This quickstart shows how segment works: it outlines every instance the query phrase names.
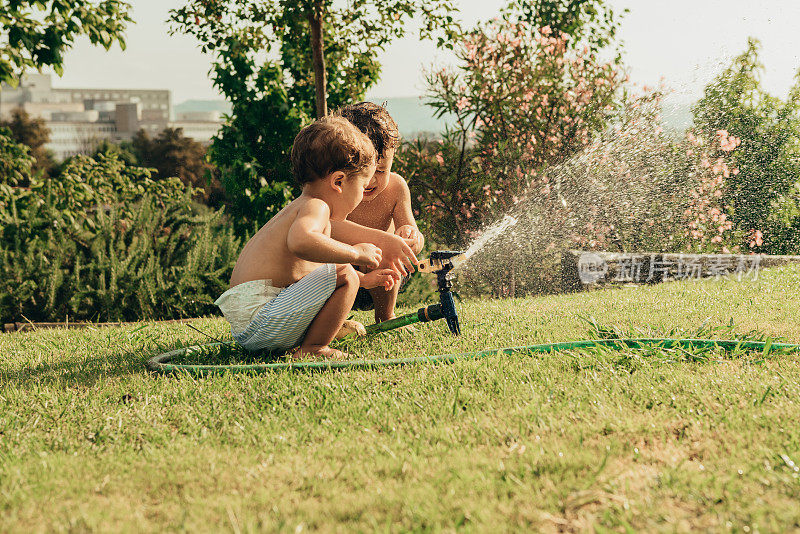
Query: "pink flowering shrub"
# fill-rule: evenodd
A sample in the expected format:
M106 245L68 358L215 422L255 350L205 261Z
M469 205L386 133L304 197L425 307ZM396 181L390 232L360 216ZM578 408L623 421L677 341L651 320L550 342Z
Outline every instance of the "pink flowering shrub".
M694 132L677 138L663 131L660 115L660 91L650 91L637 97L626 95L615 117L604 130L596 132L589 143L567 159L539 170L536 177L507 210L519 222L487 246L466 267L461 274L465 287L499 296L558 291L560 253L571 248L590 250L694 252L735 252L743 237L731 227L729 209L723 202L724 178L738 172L729 164L728 155L740 142L722 131L709 141ZM451 156L444 143L440 147L446 165Z
M701 135L690 131L686 132L686 155L693 164L692 182L695 186L689 191L688 203L683 215L687 223L683 236L689 240L685 248L692 252L705 252L728 253L741 251L742 236L736 232L730 215L732 207L724 203L724 191L726 179L739 174L738 168L730 166L725 157L740 145L740 139L730 135L724 130L718 130L714 138L707 142Z
M534 185L546 185L540 170L562 161L590 142L593 132L603 127L615 109L623 76L616 61L601 61L596 51L572 43L570 36L552 31L549 27L535 28L526 23L497 20L468 34L457 51L460 62L459 69L434 71L428 77L430 104L441 114L453 114L456 125L444 133L442 141L419 140L406 144L398 155L398 169L409 181L417 214L427 223L427 230L435 241L461 246L469 242L483 226L513 206Z

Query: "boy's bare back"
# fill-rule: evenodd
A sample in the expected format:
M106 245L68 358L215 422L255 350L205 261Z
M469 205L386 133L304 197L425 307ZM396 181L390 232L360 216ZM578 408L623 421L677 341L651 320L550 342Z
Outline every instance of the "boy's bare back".
M285 207L259 230L250 240L243 249L232 274L230 283L231 287L249 281L271 279L274 287L285 287L299 280L321 264L303 260L291 251L288 244L290 230L299 217L310 217L317 220L319 225L323 225L325 235L330 236L329 210L325 202L319 199L301 196Z

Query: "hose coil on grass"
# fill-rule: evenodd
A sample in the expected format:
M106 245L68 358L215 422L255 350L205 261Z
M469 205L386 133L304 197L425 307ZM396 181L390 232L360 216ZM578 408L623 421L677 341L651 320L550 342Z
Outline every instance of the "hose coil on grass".
M214 347L230 346L230 343L211 343L180 348L150 358L145 365L151 371L164 374L179 373L187 373L193 376L203 376L221 373L263 373L295 369L300 370L366 369L381 367L430 363L451 363L461 360L474 360L502 354L529 353L546 353L603 347L619 350L627 348L656 348L719 349L729 352L735 352L740 350L763 351L765 355L772 351L787 352L800 352L800 344L776 343L769 341L754 341L698 339L650 338L621 338L572 341L514 347L498 348L472 352L431 356L369 360L362 359L343 361L290 361L269 363L217 365L174 363L176 359L185 356L191 351L202 350Z

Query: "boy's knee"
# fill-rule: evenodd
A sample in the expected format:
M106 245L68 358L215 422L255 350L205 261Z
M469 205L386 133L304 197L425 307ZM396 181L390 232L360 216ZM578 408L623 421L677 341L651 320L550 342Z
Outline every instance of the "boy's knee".
M353 266L349 264L345 264L337 267L337 281L339 286L346 286L357 290L360 284L360 280L358 274Z

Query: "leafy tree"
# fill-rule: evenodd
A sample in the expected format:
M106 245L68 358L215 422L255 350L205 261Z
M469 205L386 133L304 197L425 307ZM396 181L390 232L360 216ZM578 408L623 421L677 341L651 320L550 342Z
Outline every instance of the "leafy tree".
M215 175L215 167L206 161L206 148L200 143L190 138L184 136L182 128L166 128L153 139L144 130L140 130L131 142L131 148L137 159L139 165L151 168L155 168L160 178L177 177L185 184L190 185L195 188L203 188L199 192L203 201L208 204L218 205L222 199L222 190L221 185Z
M572 43L588 44L592 50L598 50L614 43L621 18L604 0L510 0L503 11L504 17L515 22L525 22L536 28L548 27L556 33L570 36ZM622 13L628 13L626 8Z
M0 82L14 83L28 69L39 70L47 66L52 67L57 74L62 75L63 55L79 36L87 36L93 45L100 45L108 50L117 41L124 50L125 44L123 34L128 23L132 21L128 14L130 4L117 0L103 0L96 2L89 0L0 0L0 22L4 36L0 41Z
M30 148L30 154L35 160L33 171L48 170L55 164L51 154L44 146L50 139L50 132L42 118L32 118L23 108L16 108L11 111L11 116L8 120L0 121L0 128L7 128L14 140L25 145Z
M214 84L232 103L231 116L210 147L209 156L220 169L221 179L235 219L247 230L265 221L285 205L296 192L288 165L290 149L296 132L315 115L362 98L367 89L377 80L381 70L376 57L394 39L406 33L405 23L414 15L422 16L421 38L438 36L439 44L446 45L457 30L452 0L393 0L389 2L356 0L342 7L330 0L290 2L285 0L190 0L185 6L170 13L174 31L194 36L200 43L202 50L215 58L212 73ZM319 66L324 66L324 93L316 89L323 82ZM316 64L312 44L312 34L316 36Z
M108 156L112 154L119 160L128 166L139 166L140 162L135 152L131 141L124 141L120 143L115 143L106 139L101 139L91 156L96 161L101 154ZM69 160L66 160L63 165L69 164Z
M763 68L758 59L759 41L750 38L746 51L733 60L732 64L704 89L704 97L692 108L697 129L707 137L730 134L740 140L741 144L730 153L732 163L730 172L725 177L724 199L731 207L731 217L737 227L750 236L750 240L761 252L786 252L783 241L770 234L779 231L771 225L776 205L789 209L791 203L785 195L796 195L794 188L800 173L800 82L792 88L786 101L771 96L760 86L759 75Z
M148 169L129 166L113 154L99 154L96 159L83 155L76 155L67 162L58 177L53 179L36 179L31 182L31 191L42 199L47 194L53 194L53 205L62 215L62 219L77 228L89 223L88 219L84 220L87 212L95 210L99 206L106 210L109 206L116 206L121 216L128 217L133 209L132 205L146 196L152 198L157 205L180 204L195 192L190 187L186 187L175 177L154 181Z
M265 64L280 65L284 71L284 82L294 95L290 95L294 105L302 105L305 113L311 115L314 110L317 92L314 73L322 64L327 84L322 86L320 107L326 108L326 96L336 104L347 102L360 95L377 79L380 67L376 60L378 54L394 39L406 34L406 22L416 14L422 18L421 38L438 37L438 44L446 46L457 36L458 26L452 15L456 10L453 0L394 0L387 2L372 0L358 0L337 6L333 0L262 0L255 2L243 0L192 0L185 7L170 12L176 30L195 36L201 43L204 52L214 53L220 60L229 54L232 46L242 47L242 52L253 55L279 51L281 62L261 61Z

